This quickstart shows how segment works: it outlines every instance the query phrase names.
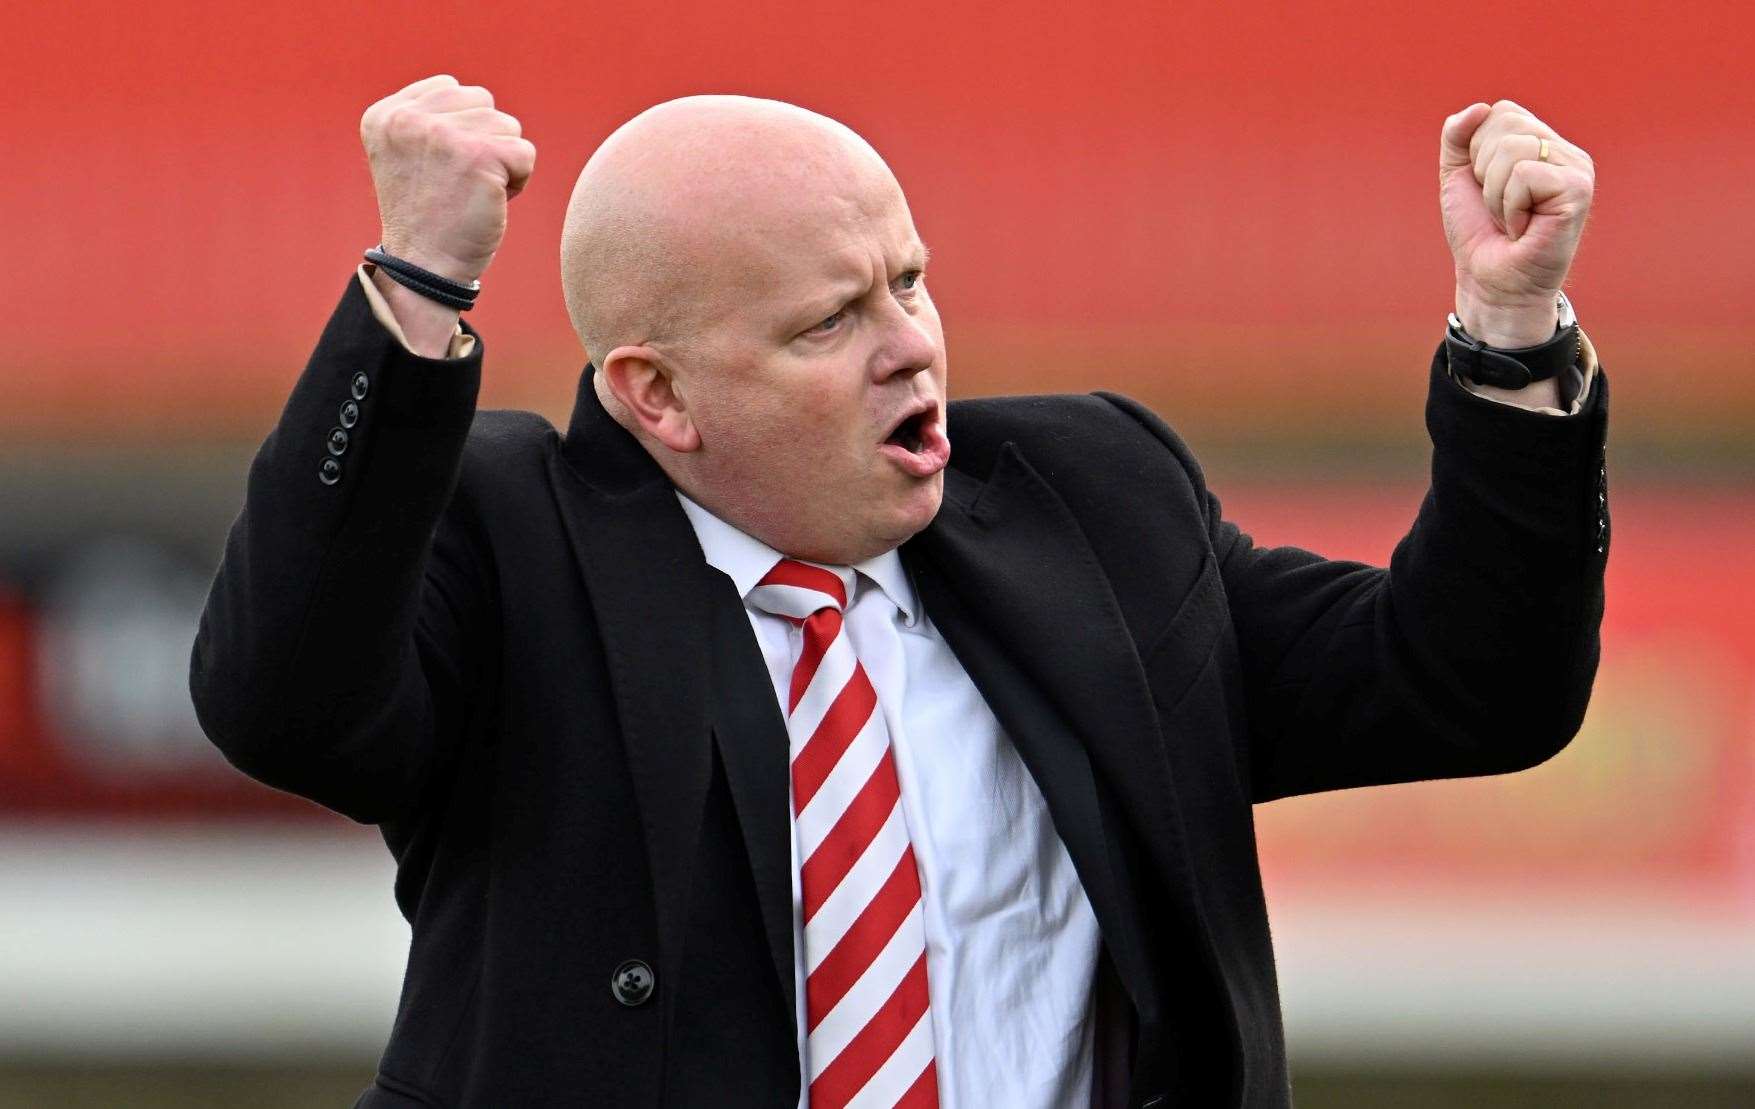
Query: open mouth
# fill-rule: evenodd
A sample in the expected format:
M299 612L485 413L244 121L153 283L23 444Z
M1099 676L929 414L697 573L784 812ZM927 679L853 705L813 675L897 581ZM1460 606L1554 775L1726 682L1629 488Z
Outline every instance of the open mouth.
M886 439L886 443L899 446L913 453L919 453L923 447L925 422L933 415L931 409L911 415L902 420Z
M880 445L880 452L887 456L906 473L917 478L931 477L948 465L950 446L937 403L930 404L901 418Z

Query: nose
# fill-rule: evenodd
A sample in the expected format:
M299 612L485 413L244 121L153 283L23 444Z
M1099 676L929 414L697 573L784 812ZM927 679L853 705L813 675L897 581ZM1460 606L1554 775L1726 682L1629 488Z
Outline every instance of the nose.
M874 353L873 375L876 380L883 381L896 376L910 376L928 370L939 356L938 342L927 315L932 309L923 306L912 313L892 298L887 304L882 317L883 339Z

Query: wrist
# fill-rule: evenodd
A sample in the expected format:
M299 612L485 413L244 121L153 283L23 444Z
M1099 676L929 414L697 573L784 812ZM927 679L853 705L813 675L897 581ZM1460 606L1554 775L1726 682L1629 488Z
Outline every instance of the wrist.
M1456 315L1468 335L1491 347L1513 349L1539 345L1553 338L1559 326L1558 300L1556 294L1546 294L1535 300L1510 303L1491 301L1472 293L1459 283L1456 292Z
M1556 326L1552 333L1540 341L1517 346L1495 345L1469 331L1455 312L1450 316L1445 347L1452 371L1475 383L1517 391L1539 384L1551 393L1560 374L1576 364L1582 338L1573 308L1564 294L1555 294ZM1501 345L1509 338L1522 336L1508 334L1500 339Z
M387 227L382 230L380 245L383 251L450 280L467 285L480 279L492 257L479 260L459 257L451 253L400 237Z
M451 339L456 330L460 316L459 311L416 293L386 276L382 269L371 263L367 263L373 285L379 292L402 331L405 343L413 353L433 360L449 357Z

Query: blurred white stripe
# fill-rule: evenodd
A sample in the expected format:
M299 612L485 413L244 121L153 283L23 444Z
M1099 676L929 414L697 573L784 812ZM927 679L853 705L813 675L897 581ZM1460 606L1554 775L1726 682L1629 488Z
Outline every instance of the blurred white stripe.
M319 829L47 825L0 825L0 1040L9 1055L49 1054L279 1058L316 1052L374 1057L389 1034L407 951L408 929L392 902L393 862L374 829L332 825Z
M1269 888L1285 1020L1294 1061L1503 1066L1510 1069L1584 1065L1601 1072L1748 1066L1755 1039L1755 906L1738 907L1732 894L1693 901L1647 889L1550 890L1523 896L1410 882L1374 895Z
M230 829L68 824L0 825L0 1043L7 1054L287 1059L316 1055L372 1058L381 1050L393 1017L409 935L392 902L392 861L373 830L338 824L307 830L253 826ZM1517 899L1437 887L1400 887L1378 896L1280 886L1269 887L1287 1028L1295 1061L1618 1068L1737 1066L1755 1043L1755 906L1738 907L1733 894L1693 903L1644 890L1546 893Z

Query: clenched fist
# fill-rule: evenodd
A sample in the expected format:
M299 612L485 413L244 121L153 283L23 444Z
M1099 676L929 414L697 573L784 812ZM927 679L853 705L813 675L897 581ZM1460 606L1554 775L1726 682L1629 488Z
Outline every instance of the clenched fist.
M1447 118L1442 128L1440 162L1441 206L1445 231L1455 261L1457 314L1468 333L1495 347L1521 347L1543 342L1552 336L1556 321L1556 299L1571 264L1594 194L1595 167L1590 156L1514 101L1501 100L1493 104L1476 103Z
M465 284L480 277L496 253L506 229L508 201L520 192L534 169L535 145L522 137L518 119L495 108L492 95L483 87L461 85L454 76L440 74L418 81L371 105L362 115L360 131L377 193L385 251Z

